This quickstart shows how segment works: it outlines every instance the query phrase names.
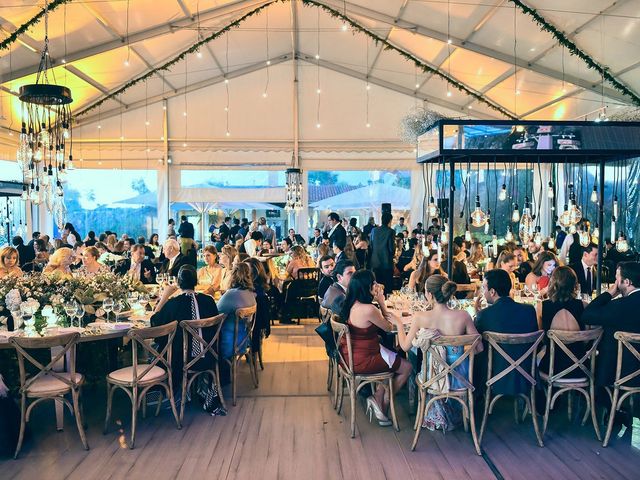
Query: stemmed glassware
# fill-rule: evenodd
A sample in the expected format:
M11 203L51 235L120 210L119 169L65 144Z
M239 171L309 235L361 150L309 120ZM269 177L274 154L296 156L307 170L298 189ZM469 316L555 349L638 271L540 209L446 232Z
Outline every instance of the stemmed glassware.
M109 314L113 309L114 305L114 301L113 298L105 298L103 302L102 307L106 314L107 314L107 318L106 319L108 323L109 321Z
M127 296L127 300L130 307L131 308L133 308L135 304L139 302L139 296L138 292L129 292Z
M144 312L146 312L146 307L148 303L149 305L150 300L150 296L148 294L144 293L140 295L138 299L138 303L142 306Z
M112 309L116 316L116 318L115 322L118 323L119 321L119 314L123 311L124 307L123 302L119 301L113 303Z
M78 327L82 327L82 319L83 319L86 312L85 306L80 302L77 302L76 306L77 306L75 314L78 320Z
M176 277L174 276L168 276L168 280L167 282L169 286L174 287L177 285Z
M77 308L77 304L76 304L75 300L66 301L63 305L64 310L68 318L69 318L70 326L73 327L73 320L75 316Z

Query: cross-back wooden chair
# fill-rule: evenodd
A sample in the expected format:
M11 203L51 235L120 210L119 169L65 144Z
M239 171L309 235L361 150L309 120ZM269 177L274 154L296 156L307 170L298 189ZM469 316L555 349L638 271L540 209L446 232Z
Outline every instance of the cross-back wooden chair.
M337 409L337 413L340 414L343 400L345 383L349 391L351 412L350 420L351 438L355 438L356 420L356 400L358 392L367 385L375 383L382 383L388 389L390 401L390 407L393 425L396 430L399 431L394 402L393 382L394 372L388 372L372 374L358 374L353 372L353 360L351 338L348 325L339 322L339 316L334 315L330 321L332 329L335 334L337 361L338 380L336 386L336 391L338 392ZM344 358L339 347L344 338L348 353L347 358Z
M132 409L131 433L129 448L133 449L135 445L135 437L137 421L137 413L148 391L154 387L162 387L165 391L169 400L178 430L181 426L175 403L173 387L171 360L172 356L172 345L178 322L174 321L165 325L131 330L126 334L130 341L132 352L132 366L119 369L107 374L108 398L104 429L106 435L111 414L113 395L117 389L121 389L130 398ZM156 350L149 340L157 339L166 337L166 344L160 351ZM138 363L138 345L148 356L149 363ZM160 390L160 398L157 405L156 417L159 413L162 401L162 390Z
M329 356L328 361L327 391L332 391L332 386L334 382L334 373L336 370L334 369L336 361L335 362L335 357ZM319 309L320 319L322 323L328 323L331 319L332 315L332 311L330 309L320 306Z
M213 317L196 320L183 320L178 324L182 328L183 338L183 360L182 387L180 411L180 423L183 422L185 406L188 397L187 392L189 392L195 380L202 374L209 374L213 383L217 388L221 403L226 409L221 387L219 371L219 365L218 342L221 331L221 326L227 314L220 314ZM206 369L202 370L197 368L197 364L200 360L205 358L208 354L212 357L215 364L213 368ZM206 328L216 328L215 332L211 340L207 342L203 337L202 330ZM191 347L195 341L199 346L199 351L189 360L189 353L194 353Z
M546 432L550 411L554 406L557 399L564 393L577 391L585 397L587 407L582 422L584 426L590 412L597 439L601 441L601 437L595 411L595 387L594 376L597 347L601 340L603 332L601 327L593 330L576 331L550 330L546 333L549 339L549 373L539 371L540 377L546 389L546 404L543 423L542 438ZM572 364L560 372L555 372L556 357L558 349L565 353ZM568 346L580 342L585 346L585 352L579 359ZM569 374L577 370L584 375L578 377L569 377ZM554 388L558 388L557 392L553 393Z
M456 292L465 292L466 296L466 298L472 298L474 295L477 289L478 288L476 284L472 283L468 284L457 284L457 287Z
M258 387L258 383L256 359L256 352L253 351L251 343L252 334L255 322L257 308L255 305L250 307L240 308L235 311L233 345L233 351L231 356L225 360L229 366L231 371L232 401L234 407L237 403L237 369L240 359L246 358L249 364L252 380L256 389ZM239 326L242 322L245 326L247 336L246 340L239 344L238 340L239 332Z
M484 332L482 336L488 344L488 362L485 401L483 418L479 438L479 444L481 444L488 416L492 412L496 401L505 395L499 394L491 399L491 389L493 385L513 371L518 372L530 385L530 395L520 394L518 396L524 400L526 407L531 413L534 429L539 446L544 447L537 419L535 400L536 373L537 365L536 358L538 348L544 336L544 330L521 334L506 334L494 332ZM504 345L530 345L526 352L516 359L512 358L502 347ZM510 364L501 372L492 377L493 356L494 351ZM529 371L525 371L521 364L528 360L532 363ZM516 402L515 415L517 421L518 415Z
M620 331L614 334L614 338L618 341L618 351L616 369L616 375L613 387L613 393L611 393L611 388L607 388L612 400L606 432L603 447L607 447L609 442L613 427L616 412L619 411L622 405L627 398L632 399L632 395L640 393L640 352L637 345L640 345L640 334ZM627 358L632 361L636 368L631 370L627 369L623 372L623 357L625 352L628 352ZM638 386L628 385L633 379Z
M417 375L415 379L420 394L414 427L415 433L411 448L412 452L416 448L421 431L422 419L436 400L451 399L462 405L465 432L469 430L468 426L470 422L472 437L477 454L481 455L479 442L476 431L474 408L474 401L473 368L476 345L481 341L481 337L478 333L473 335L442 336L428 340L422 351L422 360L421 375ZM440 349L448 347L464 347L464 353L452 363L448 364L446 356L441 355ZM439 386L446 378L454 378L464 387L453 389L443 392ZM468 372L466 377L456 369L468 359ZM430 377L426 374L434 364L437 368L437 373ZM427 394L432 396L427 403Z
M11 337L10 341L16 350L18 359L20 379L21 415L19 437L14 456L16 459L20 451L24 438L25 429L32 409L39 403L46 400L52 400L64 403L75 418L78 431L85 450L89 449L82 422L82 412L80 403L81 387L84 382L84 375L76 373L75 354L77 341L81 335L77 332L49 337L41 338ZM57 348L56 353L52 353L51 361L44 365L33 357L29 352L33 350ZM53 369L65 357L69 359L66 372L58 372ZM25 359L27 364L36 367L38 372L28 377L25 365ZM71 393L72 403L64 396ZM34 400L29 404L28 400Z

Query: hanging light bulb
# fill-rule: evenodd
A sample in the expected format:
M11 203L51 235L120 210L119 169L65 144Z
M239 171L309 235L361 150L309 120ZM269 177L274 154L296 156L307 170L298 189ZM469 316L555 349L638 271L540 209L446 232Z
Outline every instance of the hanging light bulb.
M496 230L494 228L492 238L492 255L495 257L497 257L498 253L498 239Z
M533 238L534 243L538 246L542 246L543 237L542 236L541 232L541 228L542 227L538 226L536 227L536 231Z
M442 232L441 233L440 243L442 243L444 245L448 244L449 239L448 224L446 223L444 223Z
M432 218L437 217L438 213L438 210L434 197L430 196L429 203L427 208L428 210L428 216Z
M595 227L591 235L591 241L596 244L600 243L599 242L599 226L596 222Z
M484 226L487 222L487 215L482 210L480 204L480 198L477 194L475 202L475 208L471 215L472 225L477 228Z
M565 204L564 207L563 211L559 217L559 222L563 227L567 228L571 225L569 209L567 204Z
M591 193L590 199L592 203L597 203L598 201L598 194L597 187L595 184Z
M513 231L511 226L508 226L507 232L505 236L505 241L508 242L512 242L514 239Z
M623 253L627 252L629 249L629 245L625 236L624 233L620 232L619 236L615 243L616 249L618 252Z
M555 249L555 239L553 235L551 236L550 237L548 243L548 249L551 250Z
M501 201L505 201L507 197L507 195L506 184L503 184L499 193L498 198Z
M534 235L534 231L533 218L530 212L531 209L529 199L528 197L525 197L525 206L522 215L520 219L519 232L519 237L524 245L525 244L528 243Z
M587 231L581 230L579 233L579 242L582 247L587 247L591 242L591 236L589 232Z
M517 223L520 219L520 214L519 209L517 204L514 204L514 208L512 213L512 217L511 219L513 223Z
M61 183L59 180L57 183L56 190L56 194L60 197L62 197L64 194L63 188Z
M555 195L554 192L554 186L552 182L550 181L548 184L547 195L549 199L553 199Z
M490 215L490 210L488 210L487 213L487 222L485 223L484 230L484 234L487 235L489 234L491 224Z
M25 201L29 198L28 190L26 185L23 185L22 188L21 199Z
M615 214L613 217L612 215L611 226L611 239L616 238L616 219Z
M614 195L613 202L613 216L616 217L618 216L618 199L617 195Z
M465 227L465 241L470 242L472 241L472 238L468 223L467 223Z

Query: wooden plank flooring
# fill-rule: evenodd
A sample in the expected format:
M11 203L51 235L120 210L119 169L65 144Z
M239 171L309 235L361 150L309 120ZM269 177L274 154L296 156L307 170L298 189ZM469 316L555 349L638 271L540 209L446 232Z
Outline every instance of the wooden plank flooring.
M530 419L515 425L510 402L499 405L490 419L483 443L484 457L475 454L470 436L461 429L444 434L423 430L417 452L410 452L413 418L409 416L406 394L399 395L398 408L401 432L370 424L358 406L358 432L355 439L349 438L348 401L340 417L333 411L326 389L326 357L320 338L312 331L316 324L310 321L302 326L274 327L272 336L265 342L265 370L260 372L260 387L253 390L245 363L241 367L238 405L225 417L211 417L187 406L183 429L177 430L169 412L163 411L160 416L140 419L135 450L128 450L123 437L129 434L129 405L122 394L116 394L114 422L108 435L101 435L106 397L102 389L86 392L85 410L88 414L90 452L83 451L71 417L66 417L65 432L56 432L51 407L46 405L36 408L31 423L32 437L26 442L19 460L0 460L0 479L143 479L147 480L207 478L218 479L402 479L531 479L638 478L640 463L640 425L637 420L633 431L627 431L605 450L597 440L589 423L583 427L568 422L565 408L554 413L545 440L545 449L536 445Z

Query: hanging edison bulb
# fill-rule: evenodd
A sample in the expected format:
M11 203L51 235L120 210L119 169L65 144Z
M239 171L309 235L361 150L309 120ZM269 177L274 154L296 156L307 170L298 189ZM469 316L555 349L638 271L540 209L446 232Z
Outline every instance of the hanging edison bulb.
M514 239L513 230L511 226L508 226L507 232L505 236L505 241L508 242L512 242Z
M496 230L494 228L492 238L492 255L495 257L497 257L498 253L498 239Z
M555 249L556 244L555 243L555 237L552 235L551 235L548 242L548 249L551 250Z
M518 223L516 222L520 221L520 215L519 208L517 204L514 204L514 208L513 210L511 219L513 223Z
M552 182L550 181L548 184L547 195L549 199L553 199L555 195L554 192L554 186Z
M448 244L449 239L448 224L446 223L444 223L442 233L441 231L441 235L440 242L443 244Z
M567 228L571 226L571 223L569 209L567 204L565 204L564 207L563 211L560 215L558 220L561 226Z
M465 227L465 241L470 242L472 241L472 238L468 223L467 223Z
M475 208L471 215L472 225L477 228L484 226L487 222L487 214L481 209L480 202L480 198L477 194L475 202Z
M24 184L22 188L21 199L24 201L28 200L29 196L27 188L26 184L25 186Z
M620 232L619 236L615 243L616 250L621 253L625 253L629 250L629 246L628 242L624 233Z
M613 216L617 218L618 214L618 199L617 195L614 195L613 202Z
M498 196L498 199L501 201L505 201L507 197L507 195L506 184L502 184L502 186Z
M575 201L571 200L570 199L569 213L569 217L571 224L575 225L579 223L581 221L582 217L582 212L581 208L577 205L576 206Z
M581 246L583 247L587 247L591 242L591 236L589 232L590 231L580 230L579 235L579 241Z
M611 239L616 238L616 215L612 216L611 225Z
M528 243L532 238L534 234L534 229L533 220L532 216L530 212L530 207L529 198L525 196L525 206L523 210L523 213L520 219L519 232L519 237L523 244Z
M596 222L595 227L591 235L591 241L596 244L600 243L599 242L599 226Z
M487 235L489 234L491 224L490 213L491 213L489 209L487 212L487 222L485 223L484 230L484 234Z
M541 232L541 227L539 226L537 226L535 230L536 230L533 239L534 243L538 246L542 246L543 238Z
M427 208L428 212L428 216L434 218L432 217L437 217L438 213L438 210L434 197L430 196L429 203Z
M598 203L598 194L597 187L595 184L591 193L590 199L592 203Z

